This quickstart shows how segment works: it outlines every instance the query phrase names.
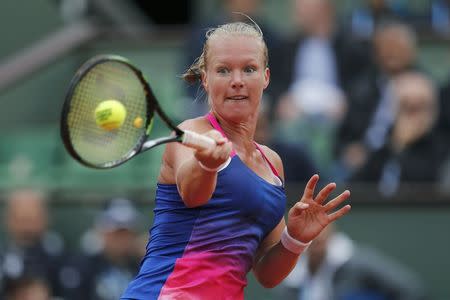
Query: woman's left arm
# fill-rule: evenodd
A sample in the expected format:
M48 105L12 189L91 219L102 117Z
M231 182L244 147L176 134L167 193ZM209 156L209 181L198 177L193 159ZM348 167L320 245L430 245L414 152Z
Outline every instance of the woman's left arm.
M299 251L292 252L292 248L296 248L301 251L302 246L294 245L299 243L306 244L313 240L328 224L336 220L350 211L350 205L346 205L333 212L333 210L349 197L350 193L348 189L333 199L325 203L325 201L336 186L334 183L327 184L314 198L314 190L319 179L319 175L315 175L308 181L303 195L299 201L289 210L287 226L283 218L279 223L265 239L261 244L258 251L253 268L254 275L264 287L270 288L279 284L291 271L294 267L300 254ZM287 231L283 232L286 226ZM291 249L287 250L286 245Z
M291 252L282 246L280 239L283 230L285 226L285 222L283 218L272 232L266 237L259 247L253 267L253 272L257 280L266 288L271 288L277 285L289 274L296 264L299 255Z

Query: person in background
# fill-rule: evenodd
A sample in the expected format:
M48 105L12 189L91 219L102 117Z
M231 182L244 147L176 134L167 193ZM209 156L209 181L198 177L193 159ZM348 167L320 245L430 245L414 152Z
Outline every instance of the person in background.
M292 272L274 292L277 299L292 300L408 300L426 300L426 291L422 281L417 274L402 264L372 248L358 244L343 232L338 230L333 225L327 227L311 244Z
M309 80L326 86L330 86L345 91L349 83L362 72L370 63L370 50L365 43L362 43L353 36L348 34L338 21L336 15L336 8L333 1L325 0L295 0L292 9L296 27L292 35L283 39L281 46L277 48L273 55L277 62L272 64L273 84L275 99L277 101L296 84L302 81Z
M272 83L275 97L271 107L275 113L274 117L278 135L285 140L293 140L307 145L308 151L312 154L322 173L327 174L334 157L334 140L335 132L346 113L347 109L346 89L353 77L357 77L370 63L369 54L369 47L345 32L337 21L335 4L328 0L295 0L293 9L297 27L294 34L283 41L283 44L275 54L277 62L271 66L273 78Z
M392 125L396 115L392 89L392 81L396 76L408 71L418 69L417 62L417 46L416 35L413 29L406 24L395 21L387 21L378 25L373 38L373 53L376 63L373 67L354 80L348 92L348 111L337 132L336 153L337 164L341 165L336 173L346 179L357 169L363 165L370 153L382 147L386 142L389 129Z
M45 279L35 276L30 276L24 275L14 279L9 279L5 285L5 295L4 300L52 300L51 288Z
M39 276L47 281L51 289L51 293L57 296L61 296L61 284L59 277L60 266L65 253L63 238L58 233L49 230L49 218L46 203L46 198L45 194L33 189L19 189L11 193L7 200L5 220L7 238L0 251L0 271L4 281L15 280L24 276Z
M436 89L432 80L424 74L417 72L408 72L396 77L392 86L396 113L385 144L369 156L367 162L351 176L350 182L372 182L377 184L379 192L385 196L393 196L398 190L401 183L423 183L434 184L438 182L441 167L447 152L436 130L434 130L439 112L439 103Z
M87 239L95 245L94 249L86 249L87 252L73 258L64 267L67 273L70 273L75 280L72 280L72 285L67 287L65 291L65 299L72 300L117 300L133 276L139 264L139 259L136 254L136 246L138 242L138 234L139 214L129 199L115 198L108 202L104 210L100 212L95 221L94 228L89 234L92 237ZM98 241L95 241L95 235Z
M268 110L268 104L264 102L261 104L257 127L255 133L255 141L262 144L266 145L278 153L283 161L290 162L283 166L285 175L285 181L291 183L304 183L308 181L310 177L319 171L316 163L311 155L303 144L294 141L283 139L276 135L275 129L271 123Z

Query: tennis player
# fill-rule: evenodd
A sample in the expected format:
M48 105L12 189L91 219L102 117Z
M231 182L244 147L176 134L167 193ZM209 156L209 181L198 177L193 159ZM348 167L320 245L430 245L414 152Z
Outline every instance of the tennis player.
M314 192L319 176L314 174L307 184L303 195L289 211L286 224L284 217L286 198L283 183L283 167L279 156L268 147L256 144L253 140L262 93L269 83L268 52L259 26L242 23L229 23L210 30L207 34L203 52L185 75L186 81L200 80L208 96L210 113L205 116L183 122L179 127L202 133L214 139L218 145L212 150L195 150L176 143L168 144L165 150L157 186L154 224L150 232L150 240L138 274L123 294L122 300L129 299L243 299L247 273L252 270L260 283L265 287L274 287L284 279L294 267L300 254L327 225L350 211L350 205L337 208L350 194L348 190L330 201L325 201L335 187L334 183L327 184L315 197Z

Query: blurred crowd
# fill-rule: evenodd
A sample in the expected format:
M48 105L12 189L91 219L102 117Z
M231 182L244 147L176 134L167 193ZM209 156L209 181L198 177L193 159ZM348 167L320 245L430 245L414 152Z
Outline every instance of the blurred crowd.
M315 300L390 300L394 299L415 300L422 300L429 299L426 288L418 275L409 268L376 249L357 243L333 224L324 229L319 236L315 239L289 275L275 290L276 299Z
M430 1L427 12L418 13L407 9L404 1L366 0L344 17L338 14L337 2L326 0L293 0L291 12L295 14L295 29L287 35L278 32L268 25L262 17L261 9L263 2L256 0L222 0L223 11L210 19L193 26L183 54L183 68L187 68L200 52L206 31L212 26L229 20L252 22L245 16L233 12L243 12L254 20L262 29L269 49L269 66L271 70L271 81L264 98L264 121L259 121L265 133L257 136L259 142L271 145L278 151L285 164L287 181L301 181L318 171L324 177L336 181L357 184L367 183L377 187L379 194L384 197L394 196L404 183L413 184L418 183L433 187L443 186L450 170L445 162L449 160L448 142L450 135L450 111L448 101L450 86L450 79L445 83L438 82L419 61L420 37L443 34L449 30L450 1ZM187 86L186 91L186 110L191 117L201 115L208 109L201 86Z
M4 211L4 221L5 233L0 248L0 299L11 300L117 300L136 273L138 265L146 250L147 234L141 234L139 230L140 218L136 207L130 200L119 198L108 200L93 219L93 224L86 224L86 230L75 242L75 247L66 247L65 242L67 238L50 226L51 215L45 194L33 189L19 189L9 194Z
M145 255L148 233L140 231L142 221L139 211L133 202L124 198L116 198L108 199L103 207L97 210L92 219L79 221L85 222L85 231L77 237L71 247L65 246L67 237L53 225L48 195L34 189L17 189L10 194L6 200L3 219L5 233L0 244L0 299L11 300L118 300L130 281L136 276L141 259ZM314 240L291 273L278 287L269 291L271 299L316 300L429 300L428 289L420 275L403 263L396 260L373 247L360 244L334 225L330 225Z
M450 35L450 0L431 0L427 14L415 14L402 6L406 1L371 0L359 1L360 5L342 18L337 12L336 0L293 0L291 12L295 14L295 28L287 35L278 32L263 19L261 0L222 0L222 11L200 23L192 24L186 40L182 69L188 67L200 53L206 31L212 26L233 20L250 22L244 14L250 17L261 27L268 45L271 82L264 96L256 137L257 141L274 149L283 158L286 181L303 182L316 172L323 178L352 184L371 183L383 197L391 197L406 183L424 183L433 186L450 186L450 79L439 83L419 62L420 36L424 34ZM139 213L129 200L118 198L109 200L80 239L77 248L68 250L61 234L50 230L46 195L31 189L11 192L6 202L4 221L5 234L0 250L0 300L48 300L52 299L77 300L117 300L134 275L145 251L148 234L139 232ZM280 287L278 299L425 299L425 290L414 273L380 254L363 248L337 229L329 228L313 243L301 263ZM199 116L209 110L201 86L186 86L185 117ZM328 246L339 248L336 257L327 252Z

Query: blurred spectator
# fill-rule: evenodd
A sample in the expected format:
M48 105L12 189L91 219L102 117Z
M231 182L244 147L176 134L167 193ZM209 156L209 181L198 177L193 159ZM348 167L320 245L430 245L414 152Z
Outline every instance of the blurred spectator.
M12 279L7 282L5 286L5 300L52 300L51 292L50 288L46 280L39 277L31 276L23 276L16 279Z
M338 131L337 155L343 167L339 169L339 173L344 177L360 167L366 160L369 153L382 147L386 141L388 131L394 121L395 111L392 94L391 81L394 77L404 72L417 68L416 63L417 46L415 32L406 24L389 21L378 26L373 37L375 66L354 80L348 92L349 109Z
M321 172L325 172L331 158L334 140L334 130L341 121L346 111L345 89L353 76L358 76L367 65L369 58L367 46L345 33L337 23L336 18L335 4L328 0L295 0L294 5L295 17L298 27L294 35L288 38L276 54L277 65L272 65L272 84L275 97L276 117L280 135L285 139L290 139L298 142L305 143L319 165Z
M255 134L255 139L257 142L267 146L275 151L285 163L283 167L285 180L287 182L307 182L312 175L318 173L318 170L312 156L307 151L303 145L293 141L280 139L275 133L269 118L268 106L266 102L261 102L259 117Z
M371 248L359 245L342 232L336 231L335 226L331 225L324 229L318 237L314 240L291 273L275 291L278 295L277 299L314 300L414 300L425 299L425 291L421 280L411 271L392 259Z
M277 48L274 54L277 64L272 66L272 83L276 99L288 91L296 83L305 79L317 81L322 84L331 86L345 90L348 83L362 71L366 68L369 61L369 50L366 44L361 43L337 24L335 6L334 2L327 0L296 0L292 9L295 14L296 28L293 35L285 40L281 47Z
M115 300L119 299L123 291L134 276L137 271L139 263L139 259L136 255L137 232L138 222L138 213L130 201L126 199L117 198L109 201L107 207L97 216L93 231L96 236L100 239L100 243L91 239L96 245L100 244L100 248L94 247L99 251L89 251L69 261L64 267L64 271L68 284L66 284L65 299L82 300Z
M439 109L434 83L426 75L416 72L410 72L398 76L393 82L394 101L397 107L393 125L386 144L370 155L368 161L352 177L352 181L377 182L380 193L386 196L391 196L397 191L400 183L437 183L441 166L445 157L445 150L434 128Z
M278 32L261 19L261 9L263 2L260 0L221 0L222 10L209 19L203 20L199 23L192 25L188 38L186 39L185 50L182 54L182 65L183 69L187 69L190 65L198 56L202 51L205 39L205 35L210 28L231 21L241 21L247 23L252 22L244 15L247 15L253 19L262 30L269 52L269 65L275 64L273 54L280 45L280 38ZM186 95L187 98L185 102L186 107L185 111L187 115L193 117L205 114L208 110L208 105L202 98L204 95L203 89L200 84L186 86ZM268 88L265 92L271 95L271 87L270 84Z
M346 100L345 96L342 91L335 87L330 85L325 85L313 80L303 80L294 85L288 94L281 98L277 110L279 119L274 122L275 134L281 140L304 145L305 151L312 153L312 159L317 162L318 168L322 174L328 174L331 165L334 160L333 151L335 140L335 133L347 109Z
M7 238L0 252L0 271L5 282L18 279L24 276L37 276L43 278L49 282L53 294L59 295L60 291L59 276L58 278L60 262L64 254L64 243L62 238L56 233L49 230L48 227L49 219L46 204L46 200L44 194L34 190L23 189L15 191L8 196L5 220L6 224Z

